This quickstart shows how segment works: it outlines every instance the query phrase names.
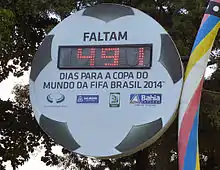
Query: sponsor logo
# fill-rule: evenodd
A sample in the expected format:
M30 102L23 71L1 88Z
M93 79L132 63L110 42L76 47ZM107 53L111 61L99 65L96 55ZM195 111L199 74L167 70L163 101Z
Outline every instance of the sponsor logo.
M97 95L77 95L76 102L77 103L99 103L99 96Z
M110 93L109 100L109 107L120 107L120 93Z
M46 98L49 103L61 103L65 100L65 96L62 94L58 92L56 93L50 93Z
M161 104L162 102L162 94L130 94L130 102L131 104L142 105L152 105Z

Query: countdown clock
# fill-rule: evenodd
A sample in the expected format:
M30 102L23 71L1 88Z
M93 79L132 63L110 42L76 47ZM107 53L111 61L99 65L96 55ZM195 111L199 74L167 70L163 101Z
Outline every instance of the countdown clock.
M183 69L179 54L171 38L166 31L161 25L148 15L134 8L126 6L114 4L100 4L77 12L68 17L56 26L45 38L38 50L33 60L30 77L30 97L35 116L41 128L52 138L59 144L71 151L83 155L104 158L112 158L119 157L131 154L152 144L169 126L174 119L180 96L183 82Z
M128 45L130 46L122 45L118 45L102 46L96 45L98 46L59 46L58 67L60 69L89 69L107 69L138 68L150 68L151 64L152 52L152 45L148 44L143 45Z

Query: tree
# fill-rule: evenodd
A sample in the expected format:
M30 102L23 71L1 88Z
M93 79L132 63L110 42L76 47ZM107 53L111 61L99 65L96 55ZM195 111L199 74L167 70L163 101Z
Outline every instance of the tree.
M10 160L12 166L14 170L20 165L21 165L30 158L29 154L34 152L34 148L42 144L46 144L48 148L56 144L42 131L41 131L32 113L30 103L28 99L28 91L26 86L17 85L14 89L15 96L15 102L8 101L4 101L0 100L0 112L1 110L0 119L0 136L1 134L0 143L1 143L0 148L0 156L3 158L0 160L1 164L9 160ZM44 139L41 141L40 143L40 139Z
M130 5L140 9L149 14L165 27L172 36L180 51L181 55L189 55L207 3L202 0L187 1L183 0L120 0L100 0L96 1L86 0L81 1L65 0L50 0L46 1L42 0L18 0L14 1L6 0L0 0L0 17L2 22L0 24L0 54L1 59L0 72L0 81L6 79L11 72L16 76L22 76L23 72L29 69L34 53L47 32L60 21L50 17L49 14L52 13L56 15L62 20L73 12L81 8L103 2L111 2ZM176 155L177 149L177 119L164 135L154 144L150 147L131 156L116 160L115 159L102 161L98 160L93 160L98 165L94 166L89 165L86 157L82 157L68 152L67 150L63 149L64 157L58 156L52 153L51 147L55 145L54 141L47 136L39 127L34 119L28 97L27 86L16 86L14 92L16 96L14 102L10 101L0 101L0 134L2 137L0 139L0 158L0 163L10 160L14 169L29 159L29 153L33 151L36 146L43 144L46 149L45 154L41 160L48 165L56 165L61 164L65 167L75 166L86 170L90 169L103 170L107 167L111 169L150 169L167 170L177 169L177 159ZM204 90L202 99L200 123L200 149L202 158L208 158L208 160L201 159L202 169L213 169L219 167L219 148L218 144L220 139L218 136L219 130L219 94ZM220 91L218 84L220 80L219 59L218 54L213 54L210 63L217 64L217 69L209 81L207 80L204 87L208 90ZM214 49L219 48L219 38L217 38ZM209 139L213 140L212 144ZM212 106L215 102L215 107Z

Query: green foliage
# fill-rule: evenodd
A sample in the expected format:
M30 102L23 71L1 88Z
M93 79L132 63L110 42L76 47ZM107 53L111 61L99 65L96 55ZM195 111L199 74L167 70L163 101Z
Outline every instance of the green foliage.
M15 20L13 12L11 10L5 9L0 8L0 57L1 57L3 53L7 53L4 47L6 47L10 44L11 44L13 40L12 39L11 35L13 31L14 23ZM2 79L2 76L7 76L10 70L13 66L8 66L7 68L7 62L5 60L1 60L0 63L1 67L0 68L0 79ZM4 73L6 74L3 74Z
M32 59L32 57L36 50L36 48L41 42L44 37L46 29L51 25L59 23L54 19L50 19L47 13L47 9L42 7L44 5L35 1L23 1L19 0L17 1L13 1L1 0L0 3L1 4L0 8L2 12L5 22L2 26L4 29L3 35L7 37L7 38L1 40L0 57L1 61L0 70L0 82L6 78L7 78L10 72L17 76L23 76L23 71L28 70Z
M8 42L10 39L10 35L11 35L14 24L14 13L13 15L12 11L5 9L0 9L0 44Z

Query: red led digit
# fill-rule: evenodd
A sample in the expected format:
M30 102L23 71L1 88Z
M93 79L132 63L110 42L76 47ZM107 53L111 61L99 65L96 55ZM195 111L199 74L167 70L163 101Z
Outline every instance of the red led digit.
M82 48L78 48L77 51L77 59L90 59L90 66L94 66L95 62L95 48L90 48L90 54L88 55L83 55L83 49Z
M138 66L143 66L144 64L144 48L139 48L138 61Z
M104 66L118 66L119 62L119 48L102 48L101 57L101 58L106 59L113 59L113 62L111 63L105 63ZM108 52L110 51L114 51L114 55L109 55L108 57L107 52Z

